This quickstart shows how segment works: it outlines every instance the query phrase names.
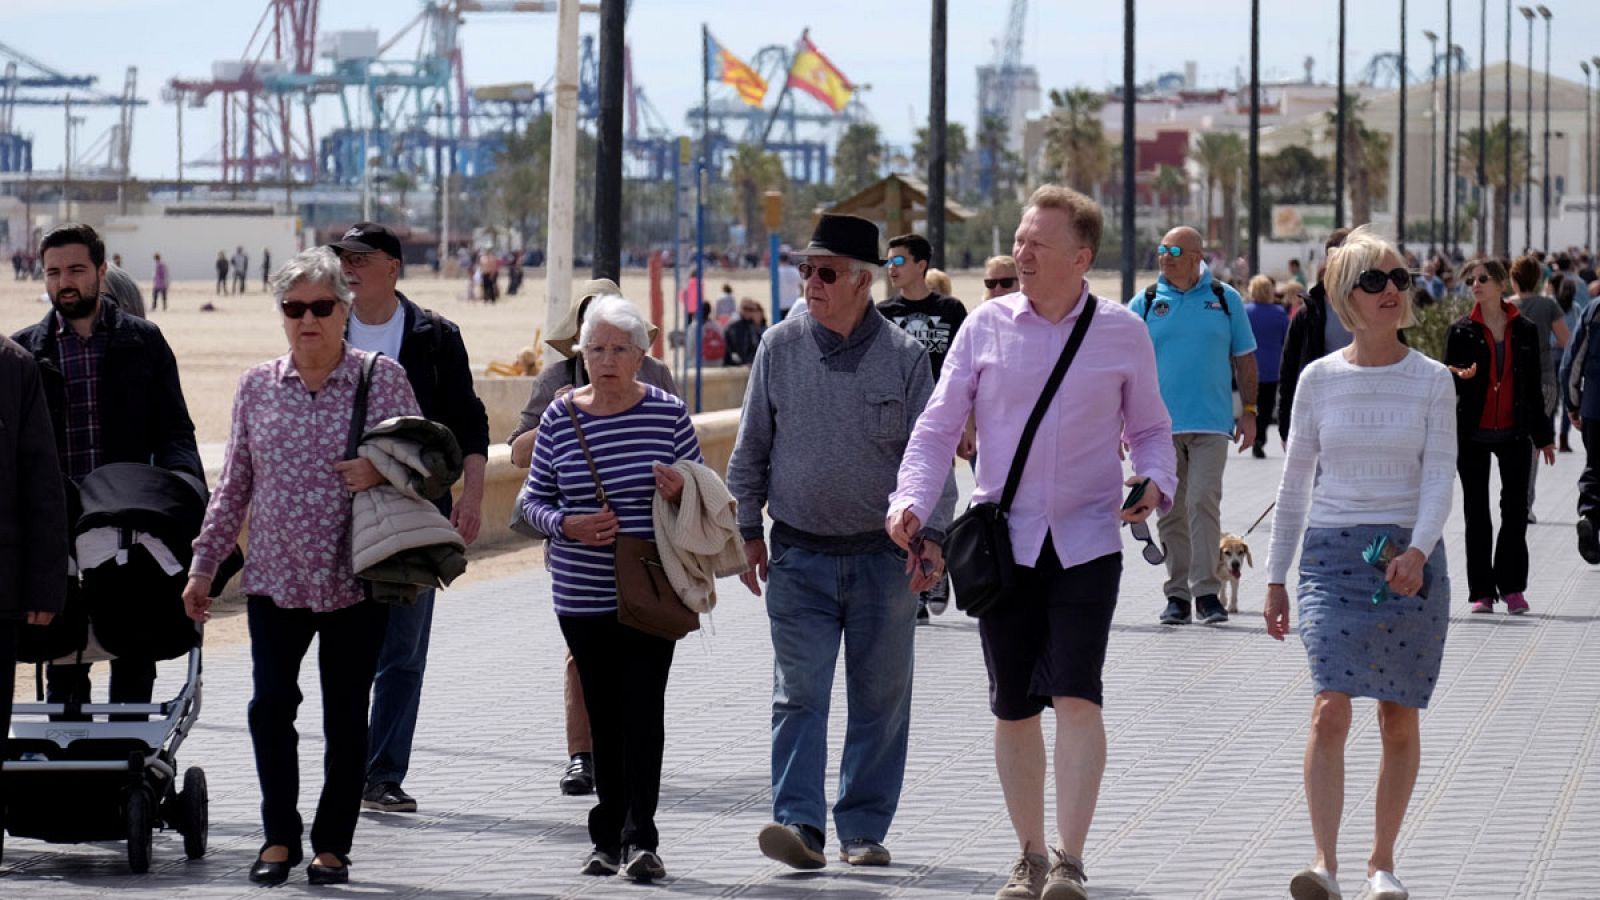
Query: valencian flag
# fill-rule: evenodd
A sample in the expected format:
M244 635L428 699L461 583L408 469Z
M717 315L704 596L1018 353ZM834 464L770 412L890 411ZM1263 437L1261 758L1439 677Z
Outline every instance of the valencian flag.
M708 81L719 81L735 88L743 102L757 108L762 106L767 89L767 83L756 71L721 45L710 35L709 30L702 27L706 52L705 70Z
M802 33L788 76L788 86L802 90L828 106L836 113L844 110L856 88L833 63L811 42L807 33Z

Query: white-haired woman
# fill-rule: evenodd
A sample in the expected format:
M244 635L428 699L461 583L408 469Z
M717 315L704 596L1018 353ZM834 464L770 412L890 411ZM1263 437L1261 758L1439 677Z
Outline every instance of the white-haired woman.
M665 876L655 821L664 744L664 698L675 643L621 625L617 618L617 588L613 572L615 541L619 533L653 540L652 503L656 492L674 503L682 496L683 477L669 467L679 460L701 461L700 446L682 401L637 379L649 342L646 324L633 304L617 295L593 299L579 332L579 347L590 383L552 401L537 427L523 510L529 521L551 537L548 554L556 616L576 664L590 721L597 802L588 819L593 849L580 870L587 875L613 875L623 868L629 877L645 882ZM577 422L600 475L608 502L603 508L597 500L597 485L578 439Z
M344 335L353 296L334 254L324 247L295 255L273 278L272 287L291 352L246 371L239 381L223 472L209 503L183 595L191 618L207 620L211 581L249 518L250 546L243 577L253 668L253 691L248 718L261 790L265 840L248 878L259 884L281 884L302 858L302 821L298 811L299 772L294 721L301 698L297 674L313 637L317 637L325 739L324 782L310 836L314 859L307 869L311 884L338 884L348 881L349 855L365 780L369 697L387 621L387 607L367 600L354 573L350 550L352 494L381 483L371 462L343 460L365 354L346 345ZM379 356L373 369L365 424L368 428L390 417L421 415L404 371L398 363Z
M1299 550L1298 621L1316 692L1304 764L1305 787L1316 850L1315 864L1294 876L1289 889L1296 900L1339 900L1336 847L1344 800L1344 754L1353 697L1376 698L1383 750L1377 784L1374 844L1366 866L1372 898L1402 900L1410 895L1395 876L1394 846L1420 764L1419 710L1426 707L1436 686L1448 622L1449 586L1441 536L1451 506L1457 448L1454 384L1445 367L1401 343L1397 332L1411 321L1411 276L1396 249L1363 226L1331 253L1324 282L1331 308L1354 337L1351 345L1304 368L1296 393L1268 563L1269 586L1264 612L1269 636L1282 641L1289 626L1287 575Z

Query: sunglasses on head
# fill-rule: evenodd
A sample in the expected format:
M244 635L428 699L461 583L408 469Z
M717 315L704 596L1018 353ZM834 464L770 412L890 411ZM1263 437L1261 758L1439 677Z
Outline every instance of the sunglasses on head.
M1157 256L1170 256L1174 259L1181 258L1183 251L1180 246L1162 244L1157 247Z
M1404 291L1410 288L1412 280L1409 270L1403 268L1397 268L1387 271L1373 269L1362 272L1357 278L1357 285L1362 291L1373 294L1381 293L1384 289L1387 282L1392 282L1398 290Z
M825 266L817 266L807 263L802 263L797 266L797 270L803 281L809 281L814 274L823 284L828 285L834 284L841 275L847 274L848 270L843 270Z
M1014 277L1006 277L1002 278L985 278L983 282L986 288L991 290L997 288L1012 289L1016 284L1018 280Z
M286 318L297 320L303 318L308 309L317 318L326 318L332 315L337 304L338 300L325 298L312 301L284 301L279 305Z

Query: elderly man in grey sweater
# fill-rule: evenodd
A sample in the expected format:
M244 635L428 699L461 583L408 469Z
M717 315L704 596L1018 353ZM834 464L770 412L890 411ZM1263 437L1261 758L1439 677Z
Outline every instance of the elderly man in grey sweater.
M900 553L882 528L910 432L934 389L926 351L916 340L887 322L871 302L870 289L880 264L878 227L854 216L823 216L809 247L799 253L808 314L786 319L766 332L754 360L728 476L750 567L744 582L759 596L761 579L769 582L767 605L775 657L772 732L774 819L758 836L762 853L796 868L813 869L825 865L827 719L833 677L842 637L846 658L848 721L834 820L843 860L854 865L888 865L891 856L882 844L898 806L907 754L917 595L942 575L941 544L957 497L953 474L913 556ZM763 506L773 518L771 558L763 534Z

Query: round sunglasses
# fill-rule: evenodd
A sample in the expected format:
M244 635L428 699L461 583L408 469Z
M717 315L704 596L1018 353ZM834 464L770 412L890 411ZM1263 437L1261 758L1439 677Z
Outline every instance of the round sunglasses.
M1359 275L1356 284L1362 291L1373 294L1381 293L1387 283L1392 281L1396 288L1401 291L1405 291L1411 287L1412 279L1410 272L1404 268L1396 268L1388 271L1377 269L1366 270Z
M317 318L326 318L332 315L338 303L338 300L325 298L312 301L284 301L279 305L286 318L297 320L303 318L308 309Z
M987 289L992 290L996 288L1013 289L1017 282L1015 277L993 278L987 278L983 279L983 283Z

